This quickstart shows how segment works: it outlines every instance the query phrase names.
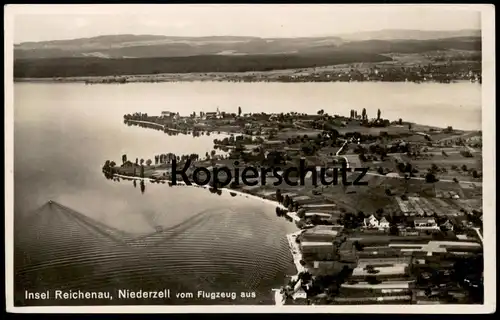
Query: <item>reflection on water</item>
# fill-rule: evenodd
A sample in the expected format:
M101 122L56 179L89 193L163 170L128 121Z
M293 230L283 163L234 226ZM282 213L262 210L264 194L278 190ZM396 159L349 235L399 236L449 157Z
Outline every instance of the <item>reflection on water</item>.
M241 105L244 112L313 112L321 108L327 112L347 114L350 109L382 110L383 116L433 124L451 125L457 128L480 127L480 86L473 84L344 84L252 84L198 83L132 84L124 86L65 84L15 84L14 169L16 304L24 304L24 289L45 290L52 288L92 290L139 289L153 289L224 291L258 291L256 300L243 300L236 303L271 303L270 289L282 283L284 275L294 272L290 254L284 235L295 227L283 219L277 219L273 207L228 193L217 194L203 189L102 178L102 165L105 160L119 161L124 154L130 159L148 159L160 154L205 154L213 149L213 140L224 138L216 135L193 137L189 135L169 135L162 132L123 124L123 114L140 111L155 115L165 110L187 114L196 111L231 111ZM223 303L219 301L160 301L157 303ZM114 300L100 303L116 304L127 302ZM456 112L456 104L461 106L460 112Z

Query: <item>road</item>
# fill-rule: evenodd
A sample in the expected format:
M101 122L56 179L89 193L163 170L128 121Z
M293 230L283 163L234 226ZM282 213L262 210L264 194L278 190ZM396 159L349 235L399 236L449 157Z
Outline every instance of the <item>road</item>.
M441 139L442 140L437 140L438 143L450 140L461 139L467 138L467 137L476 135L479 133L475 132L468 132L463 134L449 137Z
M480 229L478 228L473 228L471 229L475 230L482 243L484 243L483 241L483 237L480 232Z
M470 184L476 184L474 185L482 186L482 182L468 181L458 181L459 183ZM389 178L385 175L384 175L377 173L372 172L368 172L365 174L376 176L385 177ZM425 178L419 177L410 177L410 180L425 180ZM346 161L346 167L350 169L350 165L348 160L346 156L342 156ZM453 183L456 181L445 179L440 179L439 182L448 182ZM392 178L405 179L405 177L403 176L391 176L390 178Z

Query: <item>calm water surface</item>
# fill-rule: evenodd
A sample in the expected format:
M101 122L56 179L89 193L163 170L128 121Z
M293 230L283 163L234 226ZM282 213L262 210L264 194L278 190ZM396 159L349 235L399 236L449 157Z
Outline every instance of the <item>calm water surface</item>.
M49 304L55 302L23 300L25 289L41 290L60 288L76 290L155 289L169 288L175 291L218 291L257 292L257 298L232 301L190 300L147 301L147 303L272 303L270 289L282 284L285 274L291 274L294 269L284 235L295 227L283 219L277 219L272 206L240 197L219 196L200 189L146 183L144 193L130 182L106 181L101 172L102 163L108 158L120 162L122 153L130 158L154 158L154 154L172 152L179 154L211 152L215 135L193 138L189 136L169 136L161 132L123 124L123 114L137 112L156 114L168 110L186 115L196 111L214 111L218 106L221 111L236 112L239 105L245 112L299 112L312 113L322 109L331 114L348 114L350 109L366 108L369 115L381 108L383 117L393 120L399 118L425 124L467 129L481 129L481 87L476 84L348 83L308 83L294 84L272 83L211 83L210 82L112 85L54 84L15 84L14 148L16 256L16 304ZM104 304L131 303L116 298L112 301L99 301ZM54 200L66 207L43 205L49 200ZM77 305L83 301L64 302Z

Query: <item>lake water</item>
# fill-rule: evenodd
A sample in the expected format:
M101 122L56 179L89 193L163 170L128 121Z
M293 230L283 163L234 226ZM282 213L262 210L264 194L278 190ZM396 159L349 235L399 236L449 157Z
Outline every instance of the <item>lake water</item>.
M41 290L60 288L76 290L155 289L169 288L175 291L223 291L256 292L256 299L238 299L234 301L178 299L142 302L163 304L174 303L272 303L270 289L281 285L286 275L295 272L284 234L295 229L293 224L276 217L273 206L226 194L219 196L200 189L146 183L144 194L138 184L106 180L100 170L106 159L120 161L123 153L130 159L154 159L155 154L172 152L179 154L211 152L215 135L194 137L181 135L169 136L162 132L123 124L124 113L143 112L158 114L162 111L172 111L186 115L196 111L220 111L237 112L238 105L246 112L296 112L313 113L322 108L329 114L349 114L349 110L366 108L369 116L381 109L383 117L393 120L400 118L419 123L463 129L481 129L481 86L469 83L441 84L386 83L225 83L188 83L131 84L123 85L43 84L15 83L14 139L16 295L16 304L49 304L55 302L23 300L24 289ZM43 204L51 199L69 208ZM98 303L117 304L130 302L115 299ZM65 301L70 304L85 303L80 301Z

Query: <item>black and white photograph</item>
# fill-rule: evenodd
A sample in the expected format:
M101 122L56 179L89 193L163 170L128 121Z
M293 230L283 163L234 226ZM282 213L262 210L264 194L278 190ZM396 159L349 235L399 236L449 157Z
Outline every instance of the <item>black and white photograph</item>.
M5 9L5 127L7 308L12 312L56 310L91 312L95 308L128 312L122 306L134 306L143 312L160 307L163 312L211 312L218 309L234 312L298 312L445 313L456 312L487 313L496 311L495 190L494 5L179 4L67 5L8 5Z

